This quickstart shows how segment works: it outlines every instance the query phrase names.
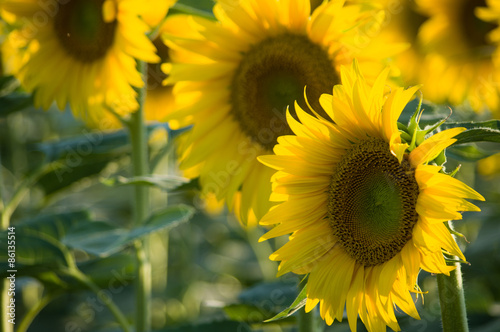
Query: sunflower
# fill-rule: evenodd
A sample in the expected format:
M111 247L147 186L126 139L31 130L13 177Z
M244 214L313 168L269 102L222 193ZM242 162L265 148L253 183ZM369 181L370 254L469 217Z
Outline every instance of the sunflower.
M170 61L169 49L162 40L162 35L166 33L172 33L179 30L184 25L184 20L181 15L169 15L158 28L158 33L152 42L160 59L160 63L147 63L146 78L145 82L146 96L144 104L144 113L146 121L163 121L169 113L175 110L176 106L175 100L172 91L172 85L163 85L162 83L167 76L161 69L161 65ZM93 123L89 124L101 130L111 130L121 128L122 125L118 118L110 112L106 112L98 123ZM152 27L159 23L158 18L154 16L143 20Z
M317 101L321 93L326 92L339 81L339 69L342 64L349 64L355 55L360 58L360 65L372 73L382 66L383 59L401 50L401 45L381 45L370 43L371 33L378 30L382 12L365 11L355 5L345 6L342 0L324 2L311 12L309 1L301 0L276 1L254 0L218 1L212 9L217 21L191 17L190 25L195 37L191 38L167 36L167 43L171 50L172 64L163 66L168 76L166 84L175 84L174 91L179 110L173 117L185 125L193 125L193 129L180 147L180 167L192 176L199 176L203 193L214 192L218 200L225 200L231 208L238 206L237 215L245 225L251 220L260 219L270 207L269 199L271 170L258 163L256 157L270 152L278 137L291 132L285 120L285 109L296 100L304 107L303 90L306 85L308 99Z
M498 113L500 105L499 94L499 88L500 76L498 68L499 61L498 40L498 23L500 19L500 11L495 10L495 1L488 1L488 9L485 8L486 0L417 0L417 4L422 12L430 17L422 26L419 33L419 38L427 55L426 59L422 66L419 78L423 85L423 93L431 100L438 103L448 102L454 105L460 105L466 101L474 111L481 111L488 107L493 113ZM487 18L487 21L480 18Z
M321 315L328 325L336 319L341 322L345 306L351 330L356 331L357 314L370 331L385 331L387 325L395 331L399 328L394 312L395 305L412 317L419 319L410 291L418 291L417 278L420 268L430 272L448 274L455 267L447 266L442 251L466 260L443 222L462 218L460 211L479 211L477 207L466 201L465 198L483 200L482 196L465 184L442 172L442 167L430 163L444 149L457 140L452 138L465 129L457 128L442 131L428 138L416 147L413 141L407 142L402 139L396 122L403 109L419 87L391 89L390 93L384 93L388 71L383 71L371 88L354 62L352 68L341 71L342 85L335 85L332 95L321 95L320 102L327 117L309 115L296 104L295 109L299 122L288 112L287 120L295 135L281 136L274 148L275 155L259 156L259 161L278 171L272 176L273 186L272 200L280 203L271 209L261 220L262 225L278 224L260 239L264 240L291 233L288 242L270 256L272 260L280 261L279 275L289 272L308 274L306 311L311 311L319 302Z
M389 0L377 0L368 2L368 5L374 6L379 6L385 13L385 20L379 36L381 42L390 43L406 43L410 45L409 48L394 57L396 63L396 67L401 70L400 76L405 84L415 84L418 80L418 73L422 70L421 66L424 56L419 44L418 36L418 32L422 24L427 18L419 13L414 1L402 1L396 2Z
M20 34L28 41L22 53L23 63L15 74L28 91L33 91L35 106L47 109L55 99L59 108L63 109L68 103L75 115L91 123L98 123L106 110L105 105L112 108L121 115L127 114L137 109L136 94L133 87L142 87L144 83L136 67L136 59L149 62L158 62L159 58L155 53L155 48L145 34L149 28L139 17L141 2L137 0L78 0L43 2L35 0L4 0L3 9L17 17L15 24L19 29L14 30L10 38L16 38L15 33Z

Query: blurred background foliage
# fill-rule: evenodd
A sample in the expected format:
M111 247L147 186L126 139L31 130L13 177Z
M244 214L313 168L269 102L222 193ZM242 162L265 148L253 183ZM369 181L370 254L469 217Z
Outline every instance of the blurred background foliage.
M186 181L178 172L173 147L180 132L171 131L167 124L151 123L149 129L150 166L155 179L137 179L151 185L153 217L141 228L130 231L132 187L127 185L130 165L130 147L126 131L102 132L88 129L67 110L60 112L54 108L45 112L32 107L32 97L21 91L16 80L8 76L0 78L0 129L1 191L4 201L20 198L18 208L12 211L11 225L16 227L17 249L16 311L17 329L26 317L33 319L28 332L120 331L119 327L103 302L111 298L129 318L133 316L134 300L135 257L130 243L137 238L150 235L153 283L152 326L154 331L294 331L295 315L269 323L262 323L287 308L297 296L300 279L292 274L276 279L277 264L268 260L269 254L286 242L286 238L257 243L263 229L245 230L232 215L214 201L200 198L196 181ZM480 192L487 200L478 204L482 213L464 214L464 219L453 224L467 239L457 239L471 265L463 265L464 284L471 331L500 331L500 167L496 159L483 159L498 151L498 143L484 142L453 147L448 150L448 171L462 165L457 177ZM418 278L425 295L416 299L422 320L414 320L399 312L398 319L403 331L441 331L439 302L435 277L423 271ZM67 272L67 253L77 266L101 291L97 293L89 291L85 283ZM427 104L421 122L430 124L449 115L450 109ZM490 117L464 109L455 109L448 121L487 121ZM2 278L6 269L5 232L0 235L0 258ZM346 320L326 327L324 331L350 331ZM203 6L198 4L202 16L210 17L211 1L205 1ZM406 123L417 105L411 103L399 121ZM181 1L171 12L182 11L193 1ZM364 326L358 323L358 329L364 332ZM26 194L19 197L20 187ZM162 236L169 229L170 237Z

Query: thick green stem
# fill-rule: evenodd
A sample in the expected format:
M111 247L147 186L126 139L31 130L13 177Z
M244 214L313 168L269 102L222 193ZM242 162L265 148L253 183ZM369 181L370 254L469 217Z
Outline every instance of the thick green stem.
M443 274L438 274L437 279L441 311L441 315L444 332L465 332L469 330L468 328L467 317L462 280L461 268L460 263L454 263L456 269L450 272L450 277ZM459 259L456 257L449 257L452 259Z
M313 310L307 313L305 311L305 306L298 311L298 331L301 332L320 332L321 330L320 325L316 316L316 310L313 309Z
M151 311L151 267L148 252L148 242L146 238L143 240L138 240L135 244L137 263L136 296L136 332L143 332L150 331ZM137 111L132 114L129 124L129 128L132 150L132 154L133 176L143 176L149 174L147 133L145 124L144 105L146 90L143 88L137 90L139 107ZM138 226L142 225L148 216L149 210L149 191L148 187L140 185L136 185L134 189L134 226ZM146 74L147 66L145 62L138 62L138 68L144 79Z

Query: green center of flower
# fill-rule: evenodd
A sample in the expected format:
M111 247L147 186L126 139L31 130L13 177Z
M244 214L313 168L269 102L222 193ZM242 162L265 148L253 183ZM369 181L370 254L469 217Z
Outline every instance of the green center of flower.
M364 266L372 266L384 263L400 252L412 236L412 230L418 219L416 206L419 190L414 173L409 164L404 158L401 165L395 156L391 154L388 142L378 139L369 139L358 143L345 153L335 170L331 182L328 214L331 226L340 243L352 258Z
M475 9L481 7L487 7L486 0L469 0L464 2L461 6L460 17L461 22L457 22L457 28L461 29L463 35L466 43L471 52L479 56L485 56L489 57L495 49L488 40L488 34L498 26L496 25L482 20L477 17L475 13Z
M285 119L284 115L288 105L293 116L295 117L294 100L305 110L309 110L304 98L304 87L307 86L307 97L313 109L320 111L319 98L322 93L331 93L332 87L339 82L338 76L326 51L303 35L287 33L266 39L253 46L249 51L245 53L233 77L231 88L231 100L232 114L246 134L265 148L270 150L276 143L277 137L292 133Z
M102 11L104 0L71 0L64 4L61 4L54 19L54 29L57 36L63 47L68 53L81 62L92 62L101 58L104 56L113 43L116 29L116 20L108 23L104 22Z

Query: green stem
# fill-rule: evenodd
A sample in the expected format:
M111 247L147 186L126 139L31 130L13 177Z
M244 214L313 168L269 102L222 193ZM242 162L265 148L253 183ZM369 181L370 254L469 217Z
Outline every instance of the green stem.
M23 318L17 329L17 332L26 332L33 320L44 307L49 303L58 295L60 294L57 293L49 293L43 297L42 298L39 302L30 308Z
M320 325L318 324L318 320L316 316L316 310L314 309L307 313L305 311L305 307L302 308L298 310L298 331L301 332L317 332L321 331Z
M76 279L85 285L96 294L100 301L108 308L115 318L119 325L120 325L124 332L132 332L128 322L121 310L117 306L109 297L103 296L100 288L89 278L83 273L79 270L75 269L69 269L68 274Z
M10 283L11 282L7 279L3 279L1 280L0 289L1 295L0 302L0 306L2 309L0 320L1 322L1 331L8 332L12 332L14 324L12 324L7 320L9 320L9 316L7 315L8 311L8 306L10 302L10 296L8 295L8 291Z
M151 303L151 267L148 252L148 239L138 240L135 244L137 263L136 296L136 332L145 332L150 331ZM133 175L138 176L149 175L147 134L145 123L144 106L146 91L145 87L137 90L139 107L137 111L132 114L129 124L129 129L132 148L132 155ZM149 204L149 190L146 186L136 185L134 189L134 227L142 225L148 216ZM144 79L146 74L147 66L145 62L141 61L138 64L138 69Z
M438 274L437 279L441 311L441 315L444 332L467 332L468 330L467 316L462 281L461 267L460 263L455 262L456 269L450 272L450 277L443 274ZM451 259L459 259L456 257L452 256Z
M9 332L13 331L13 325L8 322L7 309L6 309L10 301L10 297L8 294L8 289L10 283L8 279L2 279L0 282L0 308L2 308L0 315L0 327L1 331ZM10 223L9 218L4 218L4 196L3 189L4 185L3 176L3 169L0 158L0 209L1 221L0 230L2 231L8 228Z
M451 271L449 276L442 274L437 274L437 280L440 303L441 311L441 316L444 332L468 332L468 325L463 286L461 270L461 264L457 261L460 261L458 257L444 254L447 259L456 262L448 262L448 265L455 266L455 270ZM447 226L450 231L454 231L450 222L446 222Z

